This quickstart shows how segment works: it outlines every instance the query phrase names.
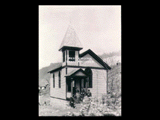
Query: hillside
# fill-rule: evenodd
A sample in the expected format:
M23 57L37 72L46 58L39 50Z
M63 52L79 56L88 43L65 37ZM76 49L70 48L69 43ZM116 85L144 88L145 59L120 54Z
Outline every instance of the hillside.
M62 63L57 62L59 63L52 63L48 66L47 67L43 67L43 68L39 70L39 85L46 84L46 80L47 80L49 84L50 74L48 73L47 72L51 70L55 67L61 64Z
M121 56L121 50L118 51L109 53L104 53L101 55L99 55L102 59L115 56Z
M114 92L117 96L121 95L121 64L119 64L117 65L111 66L112 69L108 71L108 86L109 86L108 90L109 92L114 94Z
M99 55L102 60L103 58L104 63L105 62L110 66L116 65L117 61L119 63L121 63L121 49L120 51L108 53L109 54L105 53L101 55Z

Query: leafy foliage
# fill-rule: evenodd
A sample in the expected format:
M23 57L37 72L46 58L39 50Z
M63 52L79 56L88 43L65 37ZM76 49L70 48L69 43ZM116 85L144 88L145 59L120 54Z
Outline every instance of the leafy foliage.
M116 97L121 96L121 65L114 65L116 66L112 66L112 68L108 73L108 88L109 86L108 90L111 96L112 97Z
M81 108L78 114L77 112L76 114L72 112L72 113L70 112L65 115L66 116L120 116L121 114L121 97L117 98L109 98L109 96L105 95L103 95L100 99L89 97L91 98L85 97L82 103L81 104Z

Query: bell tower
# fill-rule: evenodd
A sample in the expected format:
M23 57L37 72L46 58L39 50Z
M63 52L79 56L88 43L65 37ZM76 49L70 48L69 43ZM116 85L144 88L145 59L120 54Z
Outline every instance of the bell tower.
M79 40L77 35L75 31L71 25L69 25L66 32L61 44L59 50L60 51L62 52L62 66L67 65L72 65L77 66L79 65L78 61L79 57L79 52L82 48L83 49L81 42Z

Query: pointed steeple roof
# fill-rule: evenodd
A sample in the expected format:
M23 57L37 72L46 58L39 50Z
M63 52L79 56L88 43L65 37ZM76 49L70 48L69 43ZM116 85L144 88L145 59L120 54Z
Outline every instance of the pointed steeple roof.
M81 49L83 48L81 42L80 42L78 37L75 31L71 25L69 25L64 37L60 46L59 50L60 50L65 47L71 47Z

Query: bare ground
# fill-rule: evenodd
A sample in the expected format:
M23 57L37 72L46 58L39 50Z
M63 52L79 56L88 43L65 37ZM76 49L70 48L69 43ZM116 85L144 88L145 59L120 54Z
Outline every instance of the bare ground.
M63 107L51 106L50 103L49 95L44 95L46 96L40 96L39 99L39 103L42 105L39 105L39 116L63 116L68 112L79 112L80 108L80 104L76 104L76 108L72 108L68 106L69 107ZM46 105L43 103L46 102Z
M76 108L70 108L72 107L64 108L60 108L59 106L59 108L51 106L52 105L48 105L44 106L46 105L40 106L39 107L39 116L63 116L68 112L79 112L80 108L80 104L78 104L77 103Z

